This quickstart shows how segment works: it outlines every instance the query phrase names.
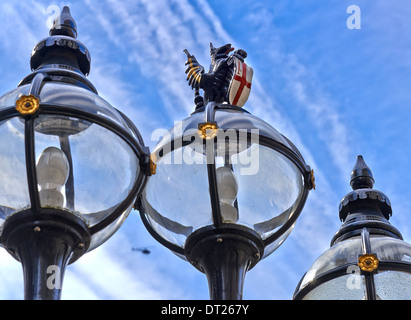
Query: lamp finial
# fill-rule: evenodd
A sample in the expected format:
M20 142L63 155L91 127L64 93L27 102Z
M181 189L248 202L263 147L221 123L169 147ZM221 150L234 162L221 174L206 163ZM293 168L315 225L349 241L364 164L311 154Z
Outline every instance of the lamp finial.
M351 173L351 179L350 184L353 189L354 190L367 188L369 189L373 188L374 182L372 171L370 169L366 164L364 160L362 155L358 155L356 163Z
M54 20L51 28L49 32L50 36L57 35L61 35L68 36L73 38L77 38L77 28L76 23L72 16L71 15L70 10L68 6L64 6L59 16Z

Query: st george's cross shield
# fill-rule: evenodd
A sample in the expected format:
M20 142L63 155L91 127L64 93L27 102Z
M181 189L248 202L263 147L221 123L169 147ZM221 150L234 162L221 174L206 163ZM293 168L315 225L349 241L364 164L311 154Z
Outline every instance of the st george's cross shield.
M230 85L229 92L229 103L236 106L241 107L245 104L249 96L251 89L251 84L253 73L253 69L238 59L235 59L235 73Z

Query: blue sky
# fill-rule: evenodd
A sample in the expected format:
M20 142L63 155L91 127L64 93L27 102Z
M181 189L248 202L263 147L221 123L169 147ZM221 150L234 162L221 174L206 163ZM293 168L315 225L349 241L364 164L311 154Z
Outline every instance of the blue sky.
M411 199L409 160L411 153L411 6L409 0L349 0L279 0L275 1L235 0L143 0L63 1L35 0L19 1L3 0L0 5L0 94L16 87L20 80L30 73L29 65L30 53L35 44L48 35L47 21L52 14L48 7L69 5L78 27L78 38L90 51L92 59L90 78L102 97L129 116L140 130L147 145L153 148L156 141L151 141L151 134L158 128L169 129L193 110L193 95L185 80L185 55L182 50L186 48L206 67L209 63L209 41L218 46L229 43L248 52L247 63L254 68L253 88L245 108L265 120L294 142L316 174L317 190L311 192L304 209L292 233L280 248L246 274L244 299L290 299L299 280L317 257L329 247L330 240L341 224L338 217L338 203L349 190L350 173L357 155L362 154L374 173L375 187L388 195L394 208L391 223L401 231L406 241L411 242L411 228L408 222ZM118 232L108 241L67 268L63 286L63 299L208 299L207 281L204 275L153 240L141 223L138 212L133 211ZM21 299L23 295L22 273L20 264L0 249L0 299ZM361 29L347 29L347 7L354 4L361 8ZM147 247L152 251L148 256L132 250L133 247Z

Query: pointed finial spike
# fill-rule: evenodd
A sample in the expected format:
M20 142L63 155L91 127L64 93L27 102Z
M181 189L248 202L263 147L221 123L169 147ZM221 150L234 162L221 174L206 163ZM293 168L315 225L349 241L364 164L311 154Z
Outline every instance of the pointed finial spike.
M351 173L351 179L350 184L353 190L368 188L370 189L373 188L374 182L372 171L370 169L366 164L364 160L362 155L358 155L356 163Z
M51 35L49 36L60 35L68 36L73 38L77 38L77 27L75 22L72 16L71 15L70 10L68 6L64 6L60 14L54 21L49 33Z

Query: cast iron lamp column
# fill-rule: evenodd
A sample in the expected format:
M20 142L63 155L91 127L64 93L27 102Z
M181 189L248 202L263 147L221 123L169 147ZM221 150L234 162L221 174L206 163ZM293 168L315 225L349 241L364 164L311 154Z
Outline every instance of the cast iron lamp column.
M143 222L153 237L180 257L186 260L207 276L211 299L222 300L242 299L245 274L261 260L271 254L289 235L303 207L309 192L314 186L313 174L296 147L285 137L268 124L237 105L225 103L217 97L225 97L224 92L217 94L220 82L214 84L210 82L204 87L205 106L198 90L195 91L196 110L164 135L152 152L152 175L148 181L140 199L139 208ZM190 81L198 81L201 77L209 79L230 79L230 70L217 70L222 66L228 68L245 57L245 52L238 50L229 58L230 44L217 49L211 46L214 67L208 75L200 74L200 68L194 57L188 54L188 78L193 77Z
M388 222L392 214L391 204L387 196L378 190L373 189L374 181L372 173L361 156L358 156L357 161L351 175L351 186L353 190L342 199L339 209L340 218L344 223L332 239L330 248L316 260L300 281L294 294L294 299L315 300L411 300L411 245L403 241L401 233Z
M68 7L64 7L60 16L54 21L49 37L39 42L33 50L31 58L32 73L22 80L17 89L3 95L0 99L0 225L1 245L15 258L22 263L24 273L25 299L59 299L61 295L61 283L66 265L75 261L85 253L97 247L115 233L129 213L149 174L149 153L137 129L125 115L98 96L96 89L86 77L90 70L90 56L86 47L77 40L77 29Z

